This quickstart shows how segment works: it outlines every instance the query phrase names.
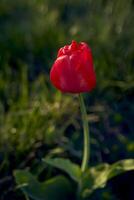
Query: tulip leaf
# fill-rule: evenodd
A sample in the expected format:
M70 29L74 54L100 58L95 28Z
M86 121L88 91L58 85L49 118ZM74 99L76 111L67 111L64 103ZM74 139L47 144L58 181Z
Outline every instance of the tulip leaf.
M24 193L28 196L34 200L60 200L58 199L68 200L71 192L71 187L70 183L67 178L66 178L63 176L57 176L48 180L44 182L39 182L35 176L34 176L29 172L25 170L16 170L14 173L15 178L18 185L18 188L21 188Z
M134 170L134 159L125 159L127 160L122 160L110 165L106 163L95 166L97 167L92 167L83 174L82 181L82 197L85 197L83 198L90 196L91 193L95 190L99 188L104 188L107 182L107 181L116 176L122 174L122 173L130 170Z
M78 182L81 176L81 171L79 166L71 162L70 160L61 158L53 158L55 159L49 158L45 158L47 159L43 159L44 162L52 166L62 170L68 174L72 179Z

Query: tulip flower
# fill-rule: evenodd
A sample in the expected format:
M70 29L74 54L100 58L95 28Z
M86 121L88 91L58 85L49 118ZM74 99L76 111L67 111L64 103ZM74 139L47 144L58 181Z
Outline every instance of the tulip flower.
M79 43L75 42L77 41L72 41L72 43L61 48L58 52L57 58L53 65L51 70L50 73L50 79L53 84L55 87L63 92L74 93L79 93L91 91L95 86L96 84L96 78L94 70L92 55L91 50L86 43L83 42Z

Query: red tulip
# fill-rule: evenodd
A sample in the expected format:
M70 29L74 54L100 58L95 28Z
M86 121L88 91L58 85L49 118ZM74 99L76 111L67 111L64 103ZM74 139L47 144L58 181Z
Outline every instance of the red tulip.
M93 62L91 50L86 43L83 42L79 43L75 42L77 41L72 41L72 43L63 47L59 49L58 53L57 58L52 67L50 73L50 79L53 84L55 87L63 92L74 93L78 93L91 91L95 86L96 84L96 78L93 66Z

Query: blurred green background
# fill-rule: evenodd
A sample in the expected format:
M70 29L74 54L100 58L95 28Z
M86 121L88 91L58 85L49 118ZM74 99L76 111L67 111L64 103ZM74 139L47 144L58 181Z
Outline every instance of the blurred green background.
M128 158L134 157L134 128L133 123L134 115L134 97L133 95L134 83L134 1L132 0L70 0L0 0L0 200L23 200L25 198L21 192L15 188L15 182L12 175L14 169L23 168L29 168L36 172L42 158L48 155L67 157L78 163L81 163L82 151L82 126L78 100L77 95L63 94L53 88L49 80L49 71L56 57L57 52L60 47L70 43L74 40L87 42L92 49L97 77L97 88L90 94L85 94L85 100L87 107L91 133L91 149L92 147L91 161L92 165L102 162L112 163L118 160ZM134 199L133 183L134 175L132 171L109 182L107 188L95 192L91 198L95 200L120 200ZM44 178L48 178L51 173L58 173L58 171L50 172L44 171Z

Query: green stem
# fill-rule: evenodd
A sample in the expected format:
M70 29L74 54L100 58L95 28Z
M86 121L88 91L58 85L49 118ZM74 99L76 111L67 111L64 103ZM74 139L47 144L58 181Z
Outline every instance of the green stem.
M87 118L86 108L84 103L83 96L80 94L79 93L80 107L82 115L83 126L84 136L84 145L83 154L83 158L81 168L82 172L83 172L87 169L90 155L90 145L89 141L90 139L89 132L89 128Z

